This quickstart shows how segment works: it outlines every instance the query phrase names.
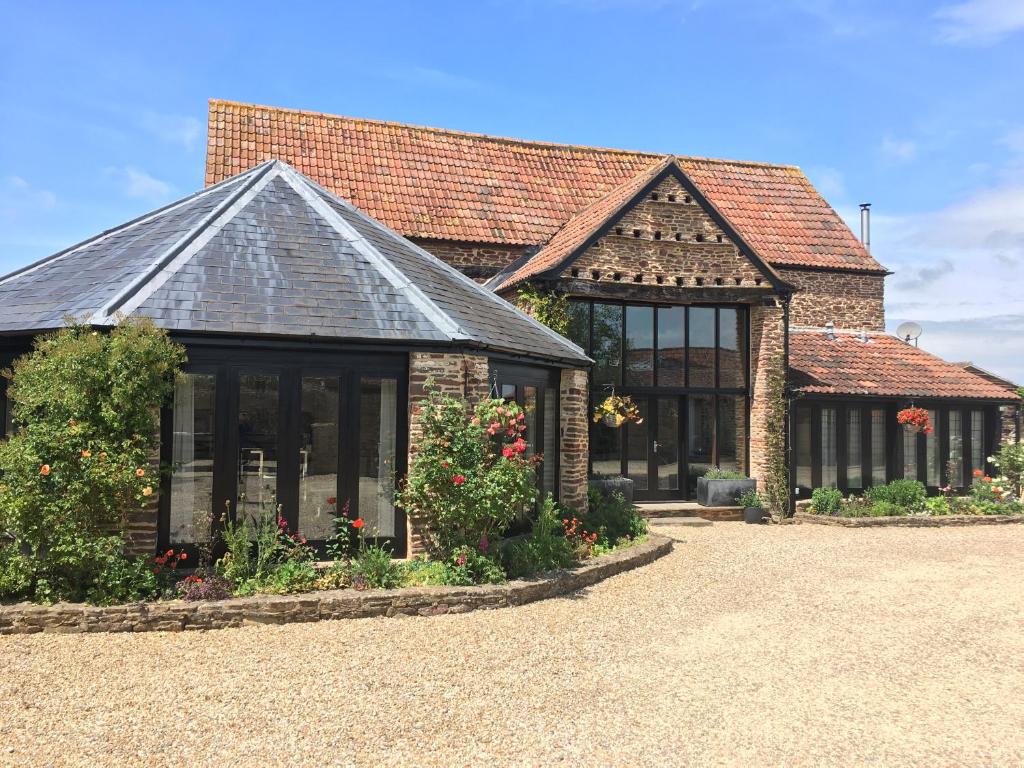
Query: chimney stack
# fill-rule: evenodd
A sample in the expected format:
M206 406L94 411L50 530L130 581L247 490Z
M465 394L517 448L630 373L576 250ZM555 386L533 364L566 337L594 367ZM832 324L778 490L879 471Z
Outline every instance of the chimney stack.
M870 253L870 209L871 203L860 203L861 219L861 240L866 250Z

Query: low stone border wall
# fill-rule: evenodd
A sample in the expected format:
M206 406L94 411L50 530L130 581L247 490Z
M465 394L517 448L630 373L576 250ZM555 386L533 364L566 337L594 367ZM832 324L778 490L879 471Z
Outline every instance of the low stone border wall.
M837 517L797 511L793 518L793 522L846 527L882 527L886 526L909 527L933 527L987 525L1017 523L1024 523L1024 515L959 515L913 516L859 517Z
M516 606L579 590L613 575L645 565L669 553L672 548L672 539L648 533L647 538L638 544L594 559L577 567L529 580L516 580L504 584L467 587L416 587L388 590L332 590L281 596L256 596L218 601L195 602L171 601L102 607L64 603L46 606L23 603L0 607L0 634L174 631L215 629L253 624L280 624L351 618L413 616L430 616Z

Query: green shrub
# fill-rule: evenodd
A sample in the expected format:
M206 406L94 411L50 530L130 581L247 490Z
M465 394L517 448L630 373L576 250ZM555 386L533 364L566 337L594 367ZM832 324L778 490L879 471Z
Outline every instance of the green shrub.
M533 286L528 285L519 289L517 305L538 321L563 336L568 337L570 320L569 307L569 301L565 295L541 290Z
M514 541L510 541L506 546L503 553L505 565L509 575L514 578L533 575L540 572L568 567L576 561L576 554L573 544L566 538L560 516L560 511L550 494L545 499L528 537Z
M496 584L506 581L507 575L502 565L490 556L471 547L463 546L455 550L446 562L445 579L444 583L453 586L465 586L477 584Z
M737 505L741 507L763 509L765 504L756 490L749 490L742 493L737 499Z
M989 458L989 462L998 469L1001 478L1005 478L1008 487L1018 499L1024 499L1024 443L1003 443L994 456Z
M868 508L868 515L875 517L899 516L908 514L906 508L888 501L874 501Z
M392 559L392 553L389 547L372 544L367 544L363 541L358 552L351 562L352 585L362 588L377 588L390 589L402 586L404 578L404 569L402 564Z
M748 479L747 476L742 473L735 471L722 469L716 466L708 469L703 476L705 479Z
M525 416L517 405L500 399L484 401L477 406L472 420L467 418L465 402L431 391L420 411L423 434L406 483L399 493L399 504L413 516L424 519L436 549L445 557L460 546L476 547L482 542L497 541L516 517L522 515L533 504L536 494L533 464L524 456L527 445L521 436L525 428Z
M868 489L863 495L873 503L884 502L906 510L901 514L924 511L927 497L925 486L919 480L903 479L897 479L886 485L875 486Z
M843 506L843 495L837 488L817 488L813 490L811 498L811 509L815 514L836 516L841 513Z
M446 585L450 583L450 578L448 566L444 561L427 560L421 557L407 561L404 565L404 573L403 586L431 586Z
M28 597L32 583L33 571L31 563L28 558L21 554L13 543L0 544L0 602L16 601Z
M148 594L153 587L142 566L124 554L121 536L127 514L145 504L159 480L149 469L149 458L158 437L160 407L170 399L175 375L185 358L184 350L148 321L124 321L107 334L79 324L36 338L32 352L16 361L12 370L4 374L12 380L7 391L16 430L0 448L0 531L12 535L18 550L27 554L31 570L31 594L38 600L91 600L104 603Z
M952 510L949 500L943 496L935 496L927 499L925 505L929 514L936 516L942 516L951 514Z
M581 520L585 529L590 532L599 534L597 542L603 545L613 545L623 539L634 539L644 535L647 530L646 520L641 516L637 507L627 503L622 494L616 491L606 496L593 486L588 492L588 507Z

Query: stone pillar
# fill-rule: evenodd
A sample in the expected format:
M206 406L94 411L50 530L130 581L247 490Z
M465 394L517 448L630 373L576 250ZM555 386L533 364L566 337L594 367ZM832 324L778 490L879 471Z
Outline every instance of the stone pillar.
M426 399L428 386L445 395L465 399L469 404L474 405L489 395L488 373L489 369L488 357L480 355L458 353L414 352L409 355L409 462L410 468L422 435L419 406ZM410 515L407 525L407 554L411 556L425 552L428 543L424 522Z
M586 371L581 369L563 369L561 373L560 396L560 504L584 513L587 508L589 429L588 377Z
M770 402L769 374L774 367L775 373L781 373L781 364L784 347L784 312L782 308L773 306L751 306L750 326L751 338L751 373L752 393L750 417L750 477L763 481L769 463L767 454L768 446L766 425ZM763 482L759 483L759 490L763 489Z
M1015 443L1019 442L1021 437L1020 428L1020 413L1021 409L1019 404L1000 405L1001 443Z

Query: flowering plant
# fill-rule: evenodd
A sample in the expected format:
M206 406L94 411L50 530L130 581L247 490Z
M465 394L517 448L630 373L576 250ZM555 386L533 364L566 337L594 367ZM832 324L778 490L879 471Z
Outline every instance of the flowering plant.
M582 522L574 517L562 519L565 538L571 543L579 558L583 559L589 556L598 538L598 534L589 532L584 527Z
M425 522L434 547L447 555L460 546L478 547L480 540L496 541L514 519L534 500L536 492L533 461L525 456L529 447L525 437L525 415L518 405L499 399L488 399L477 405L471 417L467 418L467 404L462 400L441 395L433 388L417 413L424 432L407 479L399 494L399 504L413 517Z
M618 428L628 421L640 425L643 421L638 407L629 395L622 396L610 395L595 408L593 419L595 423L603 421L607 426Z
M897 421L907 430L927 435L932 433L933 429L930 422L930 418L928 410L923 408L912 406L901 410L897 414Z

